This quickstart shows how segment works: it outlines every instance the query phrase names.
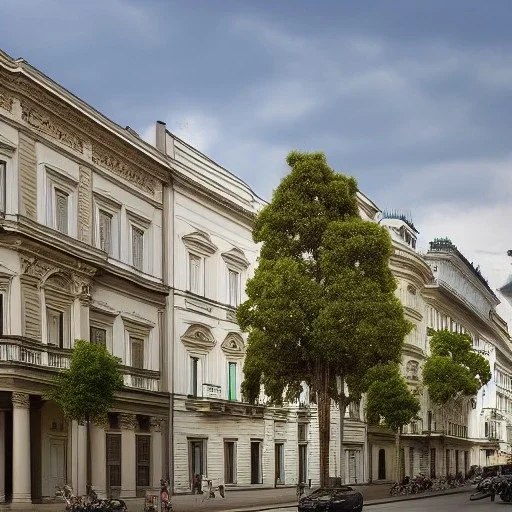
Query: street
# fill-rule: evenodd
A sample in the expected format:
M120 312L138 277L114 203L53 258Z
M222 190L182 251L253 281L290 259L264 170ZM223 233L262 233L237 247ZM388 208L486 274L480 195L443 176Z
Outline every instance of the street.
M505 510L501 507L509 506L496 497L496 503L492 503L489 498L479 501L471 502L469 499L469 493L459 493L450 495L413 500L408 500L376 505L365 505L362 511L375 512L424 512L428 511L445 512L484 512L496 510ZM286 508L275 509L271 512L297 512L297 507L288 507Z

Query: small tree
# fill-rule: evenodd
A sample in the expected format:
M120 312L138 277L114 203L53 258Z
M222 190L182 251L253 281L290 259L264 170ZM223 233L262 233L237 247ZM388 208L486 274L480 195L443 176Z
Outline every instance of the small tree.
M399 361L404 337L411 327L404 318L401 304L394 294L396 284L389 268L389 259L393 250L386 228L359 218L356 180L333 172L322 153L308 154L293 152L286 158L292 170L275 191L271 202L257 216L253 233L254 242L262 242L258 266L246 289L248 298L238 309L237 318L242 329L249 332L242 391L248 402L257 400L262 384L270 401L297 400L305 382L317 400L320 444L320 484L327 485L329 474L330 409L331 400L339 405L341 418L340 436L343 443L343 420L346 407L352 400L358 400L363 389L362 377L375 364Z
M446 330L429 331L432 335L430 342L431 355L427 359L423 369L423 382L427 386L430 398L435 404L444 405L463 396L468 397L477 394L478 390L491 379L491 372L489 363L484 357L473 350L471 337L467 334L454 333Z
M396 458L396 481L401 481L400 466L400 435L403 427L416 418L420 410L420 402L411 392L397 364L390 364L386 365L380 365L369 371L366 377L370 383L367 392L367 419L370 424L378 424L382 423L395 432Z
M115 392L121 389L123 385L122 375L120 369L120 360L109 353L104 345L89 342L82 340L76 340L70 364L70 368L59 373L54 380L55 387L47 394L62 410L64 414L70 420L85 421L86 426L87 452L86 464L87 492L90 492L91 480L91 454L90 423L103 421L113 405Z

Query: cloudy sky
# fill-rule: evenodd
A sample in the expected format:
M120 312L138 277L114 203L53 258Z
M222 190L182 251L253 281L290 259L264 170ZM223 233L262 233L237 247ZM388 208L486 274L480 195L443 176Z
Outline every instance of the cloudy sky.
M408 0L318 0L314 2L298 0L0 0L0 47L14 57L21 57L123 126L128 124L148 139L155 120L165 120L169 129L245 179L259 195L267 199L287 169L283 159L290 149L325 151L333 168L356 177L362 190L383 209L410 209L424 248L434 236L449 236L470 261L480 264L493 289L503 285L510 273L512 260L504 253L512 247L512 147L511 140L512 88L512 1L451 0L415 2Z

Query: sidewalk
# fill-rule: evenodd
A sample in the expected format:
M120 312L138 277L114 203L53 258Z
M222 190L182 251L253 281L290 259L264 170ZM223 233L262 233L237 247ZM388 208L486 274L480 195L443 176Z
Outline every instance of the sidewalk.
M173 512L211 511L218 512L254 512L289 507L296 507L297 503L295 487L286 487L277 489L256 489L236 491L227 491L224 499L217 495L215 499L203 500L203 495L180 495L172 497ZM436 492L430 492L407 496L389 497L390 484L366 484L364 485L353 485L352 487L360 492L363 496L365 507L382 503L407 500L424 499L435 496L465 492L469 493L472 487L465 487ZM17 510L28 512L64 512L64 503L55 503L53 504L31 505L0 505L0 512L5 512ZM143 512L144 506L144 499L126 500L129 512Z

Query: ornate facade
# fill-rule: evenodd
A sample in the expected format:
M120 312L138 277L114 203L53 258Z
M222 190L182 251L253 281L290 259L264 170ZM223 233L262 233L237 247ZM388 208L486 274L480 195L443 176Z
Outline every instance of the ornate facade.
M133 497L158 484L166 465L169 398L160 349L165 339L167 280L163 265L162 237L165 224L163 198L170 181L167 163L157 151L96 112L21 60L14 60L0 52L0 453L0 498L20 503L53 499L56 485L71 483L77 493L85 492L85 426L66 419L56 405L44 397L54 373L69 366L71 350L77 338L103 344L122 361L124 385L105 424L92 426L92 483L98 492Z

